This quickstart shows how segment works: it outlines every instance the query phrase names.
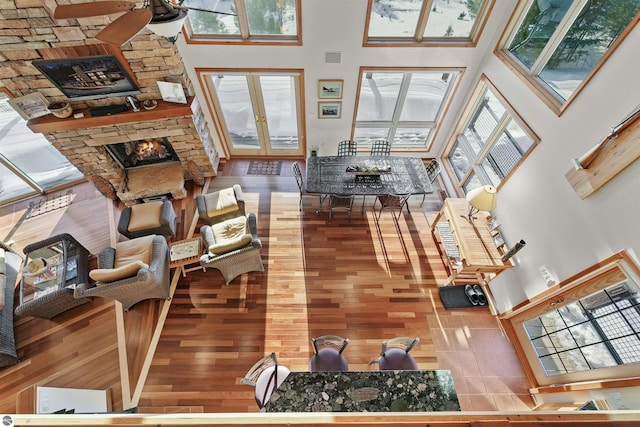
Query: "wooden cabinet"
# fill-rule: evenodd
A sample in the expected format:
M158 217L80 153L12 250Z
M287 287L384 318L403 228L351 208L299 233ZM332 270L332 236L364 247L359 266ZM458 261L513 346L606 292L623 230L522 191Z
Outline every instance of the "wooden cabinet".
M469 221L468 216L469 205L465 198L447 198L432 224L431 231L450 271L446 284L450 284L457 280L474 281L485 283L502 271L513 266L511 261L503 262L501 253L496 247L487 225L487 212L480 212L475 215L473 221Z

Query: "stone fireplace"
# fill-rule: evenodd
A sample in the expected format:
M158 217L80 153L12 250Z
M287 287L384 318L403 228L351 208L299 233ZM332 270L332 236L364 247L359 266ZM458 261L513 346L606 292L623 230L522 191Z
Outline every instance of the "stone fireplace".
M167 138L150 138L142 140L132 141L104 145L104 148L118 165L123 169L127 170L132 168L168 162L179 161L179 158Z

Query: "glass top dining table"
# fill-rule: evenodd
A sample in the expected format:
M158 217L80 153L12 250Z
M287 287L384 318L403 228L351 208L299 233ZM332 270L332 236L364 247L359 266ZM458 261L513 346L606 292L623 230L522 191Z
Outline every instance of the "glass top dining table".
M385 156L323 156L308 158L306 164L306 191L310 193L344 195L371 195L394 194L427 194L433 192L433 188L428 178L422 159L409 157ZM380 171L388 170L388 172L370 172L361 174L346 171L350 166L352 170L357 167L369 170L375 167Z

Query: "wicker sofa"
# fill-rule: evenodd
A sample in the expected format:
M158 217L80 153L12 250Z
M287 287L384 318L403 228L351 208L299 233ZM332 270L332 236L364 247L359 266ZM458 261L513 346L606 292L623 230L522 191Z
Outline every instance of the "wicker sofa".
M14 327L13 306L16 280L22 261L21 256L14 252L9 248L0 243L0 339L0 367L13 365L18 362L14 334Z

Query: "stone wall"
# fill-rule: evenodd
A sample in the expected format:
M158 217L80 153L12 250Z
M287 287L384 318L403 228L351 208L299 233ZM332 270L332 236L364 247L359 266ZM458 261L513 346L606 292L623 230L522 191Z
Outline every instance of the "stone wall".
M17 97L40 91L50 102L67 101L61 92L32 65L32 60L45 59L42 54L51 48L72 49L115 49L109 45L101 45L94 37L110 20L110 16L63 20L54 20L52 16L57 3L53 0L0 0L0 85ZM205 142L201 141L202 129L197 129L191 116L94 128L47 133L43 133L45 137L86 176L100 174L113 181L118 174L117 166L101 147L88 145L85 141L98 138L120 142L148 137L167 136L183 163L193 159L205 176L216 175L218 156L208 132L204 132ZM180 54L173 44L145 29L128 42L116 49L122 53L135 77L142 93L136 97L140 100L161 99L156 81L179 82L188 93L189 83ZM112 97L99 100L77 101L71 102L73 109L78 110L97 106L126 103L124 97Z

